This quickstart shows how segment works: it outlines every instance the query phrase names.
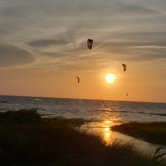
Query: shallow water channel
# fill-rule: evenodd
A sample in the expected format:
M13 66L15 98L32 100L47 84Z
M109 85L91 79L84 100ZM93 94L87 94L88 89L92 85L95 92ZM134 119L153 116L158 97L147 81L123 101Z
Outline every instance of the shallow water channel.
M108 145L112 143L113 141L118 140L122 143L129 143L134 144L136 148L140 151L150 155L153 155L157 148L162 146L154 144L152 144L142 140L138 139L135 138L118 132L112 131L111 131L110 127L114 125L111 121L104 121L102 122L91 122L81 126L81 129L91 133L93 133L101 136L103 139ZM161 151L163 152L164 150L164 152L166 151L165 149Z

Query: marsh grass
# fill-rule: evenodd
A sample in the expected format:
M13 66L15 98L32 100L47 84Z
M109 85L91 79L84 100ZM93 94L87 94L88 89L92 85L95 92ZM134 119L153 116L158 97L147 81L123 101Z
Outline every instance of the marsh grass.
M22 109L18 111L12 111L14 110L5 112L0 112L0 124L6 123L7 124L18 124L16 123L23 124L27 123L29 124L33 123L37 123L41 122L41 117L37 112L35 109L29 110Z
M135 149L133 145L129 144L122 144L117 141L110 145L111 146L106 146L101 137L93 134L88 134L78 128L81 124L87 121L82 119L65 119L61 118L45 119L47 118L42 119L36 110L22 110L18 111L12 111L0 113L0 165L3 166L71 166L88 166L92 165L97 166L119 166L138 165L155 166L163 165L165 164L153 160L148 156L140 153Z
M129 123L113 126L111 128L112 131L118 131L125 134L141 139L145 140L149 142L157 144L164 145L166 146L166 122L157 122L145 123L131 122L133 123Z
M161 151L164 149L165 151L166 148L164 147L158 147L154 153L152 157L152 160L162 162L166 160L165 156L166 154L166 152Z

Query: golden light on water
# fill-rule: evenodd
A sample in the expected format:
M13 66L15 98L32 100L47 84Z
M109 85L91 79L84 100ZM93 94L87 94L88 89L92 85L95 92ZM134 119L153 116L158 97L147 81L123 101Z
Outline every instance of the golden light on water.
M87 129L85 130L91 133L95 133L94 134L98 133L101 137L105 143L105 144L109 146L115 139L116 137L115 133L114 135L110 128L110 127L115 124L111 121L106 119L106 120L99 122L91 122L81 126L82 129Z
M105 78L108 84L109 83L113 83L116 78L113 74L107 74Z
M105 128L106 133L108 130L109 132L109 128Z
M110 129L111 121L107 120L103 122L103 128L104 126L102 133L103 131L103 139L106 143L108 145L112 142L112 138L111 137L112 131Z
M111 133L110 128L105 128L103 132L103 140L105 141L106 145L108 145L113 141L111 137Z

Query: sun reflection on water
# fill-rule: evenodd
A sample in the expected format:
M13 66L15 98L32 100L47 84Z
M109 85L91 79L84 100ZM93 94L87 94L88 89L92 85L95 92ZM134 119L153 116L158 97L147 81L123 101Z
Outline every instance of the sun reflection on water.
M111 132L110 128L105 128L105 131L103 133L103 140L106 144L107 145L108 145L113 141L111 137L112 131Z
M109 128L105 128L105 131L108 132L109 130Z
M83 125L82 128L86 129L88 132L96 134L99 134L103 140L106 144L106 145L110 145L114 140L115 139L110 128L112 126L115 124L114 122L109 120L104 120L106 121L95 122L91 122L86 125Z

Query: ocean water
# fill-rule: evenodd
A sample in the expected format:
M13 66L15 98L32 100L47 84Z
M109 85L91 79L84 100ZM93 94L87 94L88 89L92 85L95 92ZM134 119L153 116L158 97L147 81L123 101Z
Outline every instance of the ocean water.
M166 107L166 103L157 103L135 102L117 101L95 100L73 99L51 98L28 97L8 96L0 96L0 111L2 112L10 110L31 109L36 109L44 117L52 117L61 116L67 118L79 118L92 119L95 121L110 121L113 123L124 123L134 121L145 122L162 121L166 121Z

